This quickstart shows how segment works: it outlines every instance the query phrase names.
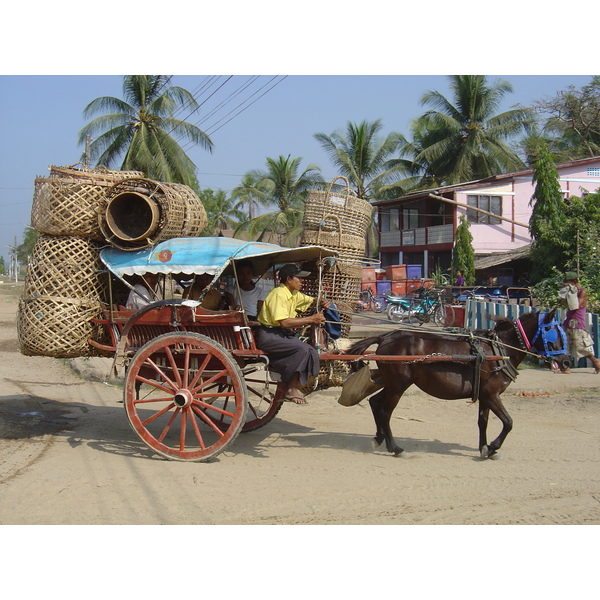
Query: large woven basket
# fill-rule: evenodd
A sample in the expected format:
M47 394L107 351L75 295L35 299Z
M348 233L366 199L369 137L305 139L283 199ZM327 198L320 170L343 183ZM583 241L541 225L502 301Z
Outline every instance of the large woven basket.
M365 237L360 237L355 235L345 234L338 232L330 232L307 230L302 231L300 246L315 245L319 245L336 251L339 257L345 260L357 261L361 261L365 258L366 241Z
M18 337L22 353L26 355L40 355L60 358L96 355L87 339L102 341L105 333L101 326L89 322L93 318L100 317L108 299L108 279L99 260L99 243L80 237L39 235L29 261L23 294L19 304L17 323Z
M129 178L143 176L143 173L136 171L110 171L102 167L94 169L76 169L75 166L67 167L50 166L50 177L36 177L31 216L31 226L40 233L61 236L79 236L102 241L103 236L98 225L97 211L106 198L107 190L118 181Z
M105 204L101 207L98 218L99 227L106 241L123 250L136 250L146 248L165 240L177 237L194 237L199 235L207 225L207 215L201 201L191 188L182 184L158 182L142 178L133 178L117 183L109 189Z
M357 197L354 191L350 188L348 180L341 175L332 180L327 191L314 190L309 192L306 200L303 221L303 229L311 231L335 233L342 235L365 237L372 217L373 207L368 201ZM340 191L334 191L335 182L339 179L345 181L345 188Z
M124 179L144 177L144 173L140 171L130 171L110 170L104 166L100 166L93 168L88 168L79 163L74 165L62 167L51 165L49 168L51 178L62 178L75 179L93 182L106 182L111 185Z

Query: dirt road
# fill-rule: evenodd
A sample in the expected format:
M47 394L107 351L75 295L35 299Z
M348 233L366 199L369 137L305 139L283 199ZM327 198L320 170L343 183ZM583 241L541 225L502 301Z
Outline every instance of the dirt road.
M465 401L438 401L412 388L401 402L393 418L393 429L407 456L396 458L370 448L374 427L368 404L347 408L337 404L338 389L310 395L308 406L285 405L275 420L266 427L240 436L232 447L210 463L169 462L153 454L131 431L125 415L120 387L79 377L65 360L24 356L18 351L15 323L17 296L5 283L0 293L0 524L600 524L600 426L599 377L590 369L576 369L570 377L532 369L523 370L503 398L515 424L497 460L480 460L477 449L476 407ZM499 431L499 421L490 418L491 435Z

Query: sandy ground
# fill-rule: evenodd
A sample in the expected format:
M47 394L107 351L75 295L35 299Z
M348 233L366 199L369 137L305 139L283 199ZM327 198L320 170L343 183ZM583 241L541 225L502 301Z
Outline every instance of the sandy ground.
M503 397L515 424L497 460L481 460L477 450L476 406L464 401L439 401L411 388L402 400L393 417L393 431L407 454L399 459L370 448L374 427L368 403L348 408L337 404L338 388L310 395L308 406L285 405L275 420L258 431L242 434L228 450L209 463L184 463L164 460L147 448L130 429L123 407L121 387L90 379L102 374L105 362L78 360L79 375L66 360L21 355L17 345L15 319L18 294L4 284L0 296L0 524L211 524L228 525L251 524L600 524L600 405L599 398L600 378L590 369L575 369L570 376L525 368ZM490 434L496 437L500 422L490 418Z

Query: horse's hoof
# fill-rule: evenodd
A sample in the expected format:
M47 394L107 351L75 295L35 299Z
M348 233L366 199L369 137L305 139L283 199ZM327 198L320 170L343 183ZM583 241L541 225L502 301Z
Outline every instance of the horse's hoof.
M499 458L499 455L498 455L496 450L492 450L486 445L481 448L480 452L481 458L491 459L495 459Z

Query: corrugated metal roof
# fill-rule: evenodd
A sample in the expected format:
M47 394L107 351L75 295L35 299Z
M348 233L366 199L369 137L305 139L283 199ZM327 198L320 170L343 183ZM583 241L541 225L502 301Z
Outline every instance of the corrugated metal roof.
M529 255L531 244L528 244L517 249L506 252L498 253L477 257L475 258L474 265L476 270L484 269L520 259L527 258Z

